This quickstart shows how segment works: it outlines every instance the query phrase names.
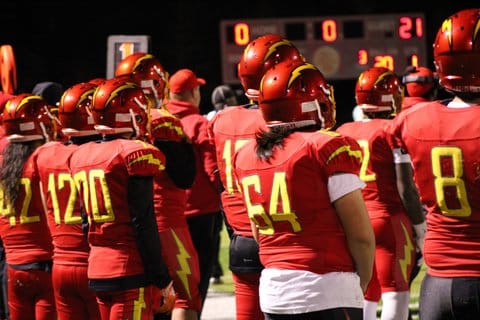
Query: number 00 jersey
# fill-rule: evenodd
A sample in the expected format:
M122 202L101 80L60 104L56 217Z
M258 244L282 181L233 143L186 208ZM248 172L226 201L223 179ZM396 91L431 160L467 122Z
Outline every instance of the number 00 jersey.
M88 277L92 279L105 279L144 274L144 270L140 252L143 248L139 248L137 244L137 236L132 222L133 214L131 214L128 190L130 176L154 176L164 169L165 161L164 156L157 148L145 142L119 139L106 142L92 142L80 145L70 158L70 169L89 217L90 224L88 238L91 249L89 260ZM153 202L153 195L145 199L138 199L139 202ZM149 255L159 255L159 252L148 252ZM158 229L156 233L158 240Z
M330 199L328 187L329 177L337 173L349 173L358 175L362 157L360 146L351 138L341 136L336 132L318 131L314 132L295 132L286 137L281 148L276 147L270 161L260 161L255 154L256 141L252 141L248 143L236 153L234 162L235 173L241 186L249 217L259 228L259 244L261 261L265 268L271 268L310 271L319 274L331 272L354 272L353 260L349 252L343 228Z
M430 275L442 277L480 277L480 271L480 143L480 107L450 108L439 102L431 102L418 108L414 107L397 115L392 124L393 148L402 149L410 155L414 170L414 177L418 187L421 199L427 210L427 230L424 248L424 256Z

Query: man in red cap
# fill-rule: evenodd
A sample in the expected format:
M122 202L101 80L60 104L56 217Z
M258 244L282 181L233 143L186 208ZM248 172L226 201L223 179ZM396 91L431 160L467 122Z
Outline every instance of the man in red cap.
M216 220L221 218L219 181L216 159L215 148L209 139L207 130L208 120L200 112L199 106L201 101L200 86L206 83L204 79L197 77L193 71L188 69L180 69L169 78L170 93L167 108L170 112L180 118L186 134L190 139L194 148L196 160L196 175L194 182L191 188L187 190L187 204L185 213L192 239L198 253L200 269L200 291L203 304L207 293L214 259L215 245L215 237L214 228Z

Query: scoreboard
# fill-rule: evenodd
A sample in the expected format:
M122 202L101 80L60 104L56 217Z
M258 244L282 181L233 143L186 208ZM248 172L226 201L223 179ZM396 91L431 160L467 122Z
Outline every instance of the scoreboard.
M356 79L361 72L372 66L384 66L401 75L408 65L427 65L426 54L426 36L425 19L423 13L409 13L407 14L381 14L286 18L231 20L221 20L220 25L220 34L222 73L223 83L238 84L237 65L245 47L252 40L264 34L271 33L279 34L292 42L300 51L307 61L317 66L328 80Z

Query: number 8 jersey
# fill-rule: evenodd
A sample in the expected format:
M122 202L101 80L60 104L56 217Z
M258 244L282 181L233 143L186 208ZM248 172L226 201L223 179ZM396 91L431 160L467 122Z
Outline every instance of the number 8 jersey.
M391 132L393 137L391 142L396 162L408 161L408 154L414 169L414 178L419 190L420 196L427 210L427 230L424 248L424 259L429 268L429 274L441 277L450 277L454 274L459 277L479 277L480 227L480 161L480 108L476 106L449 107L438 101L424 104L419 107L400 112L392 122Z

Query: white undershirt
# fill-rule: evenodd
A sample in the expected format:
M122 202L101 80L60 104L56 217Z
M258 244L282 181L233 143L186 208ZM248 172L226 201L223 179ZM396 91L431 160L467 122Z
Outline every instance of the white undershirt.
M278 314L297 314L342 307L363 308L363 293L361 289L359 276L353 272L332 272L324 274L319 274L303 270L263 269L260 280L260 304L262 312ZM331 202L357 189L362 189L366 185L356 174L335 174L329 177L328 188Z

